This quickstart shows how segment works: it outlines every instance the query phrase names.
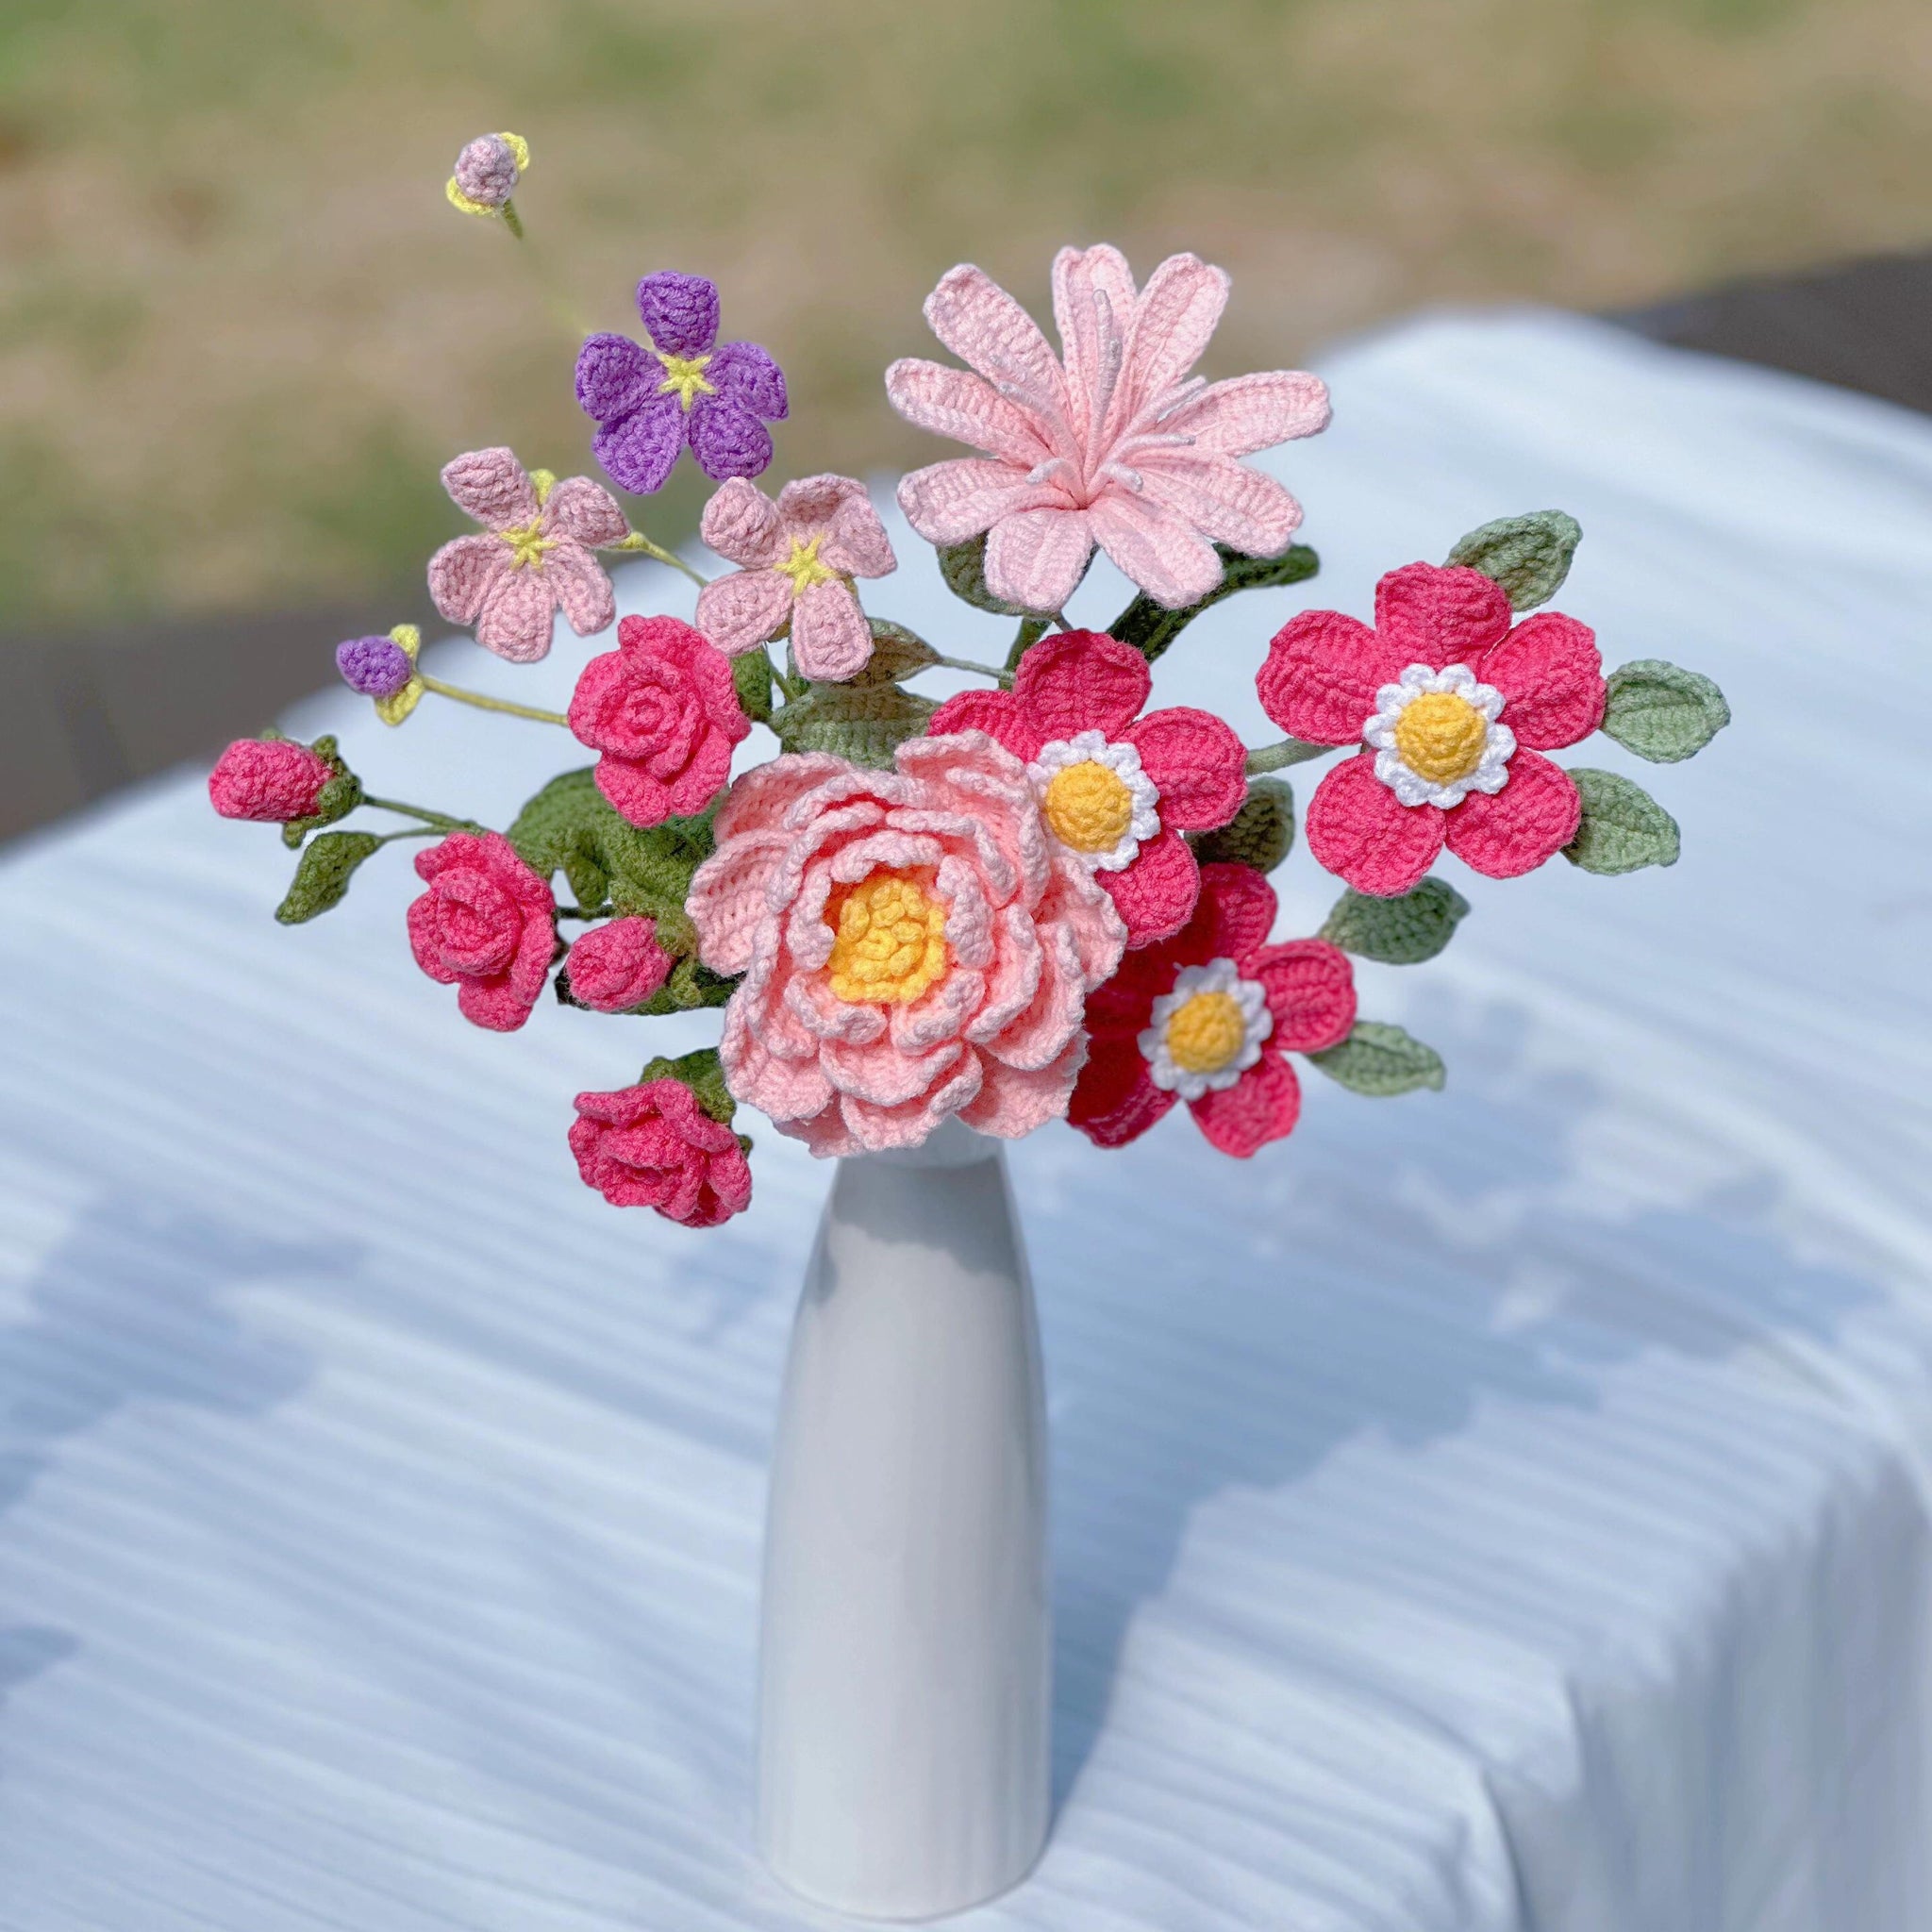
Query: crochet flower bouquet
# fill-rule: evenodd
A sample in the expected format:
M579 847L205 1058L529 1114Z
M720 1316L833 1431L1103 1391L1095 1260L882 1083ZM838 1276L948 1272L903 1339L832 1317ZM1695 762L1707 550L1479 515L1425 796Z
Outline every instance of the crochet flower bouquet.
M271 736L230 745L209 781L224 816L277 822L301 858L277 918L301 923L339 902L358 867L392 841L427 837L407 933L416 961L478 1026L517 1030L543 996L630 1019L721 1008L721 1042L577 1098L569 1141L584 1178L611 1201L708 1227L747 1208L752 1189L741 1105L827 1157L917 1145L949 1117L1007 1139L1063 1119L1105 1147L1141 1137L1182 1101L1216 1149L1245 1158L1294 1128L1300 1101L1291 1054L1359 1093L1441 1086L1438 1056L1393 1025L1358 1019L1351 957L1414 964L1441 951L1468 907L1432 870L1443 851L1488 878L1515 878L1557 857L1599 874L1674 861L1676 824L1628 778L1552 758L1598 731L1660 763L1701 750L1728 716L1709 680L1656 659L1604 673L1591 629L1543 606L1564 580L1579 528L1556 510L1506 519L1381 577L1372 618L1306 609L1254 647L1261 706L1286 737L1251 750L1219 716L1189 706L1149 709L1150 666L1210 604L1315 574L1289 491L1241 459L1325 426L1324 385L1306 373L1194 375L1228 295L1228 276L1188 254L1169 258L1138 289L1121 254L1062 249L1051 272L1059 355L1016 300L970 265L945 275L924 306L934 334L962 364L901 359L885 372L890 401L911 423L976 450L906 475L897 501L960 600L1017 624L1005 664L975 664L866 608L860 591L896 567L890 539L858 480L821 474L760 491L789 399L779 364L759 345L722 340L718 289L699 275L653 272L637 285L639 333L584 340L575 382L604 475L634 496L658 491L685 452L714 483L701 535L729 569L701 583L694 621L630 616L582 667L566 717L470 692L424 674L413 627L341 644L339 670L394 725L430 693L561 725L583 752L500 829L369 793L328 738L308 746ZM600 482L531 471L503 447L458 456L441 474L452 500L481 526L429 559L435 608L512 663L543 658L558 613L579 638L609 631L616 603L600 554L640 551L697 575L639 532ZM1319 934L1275 942L1273 871L1294 842L1287 765L1327 760L1305 810L1307 850L1344 888ZM467 213L508 217L528 150L495 135L466 148L449 195ZM1074 625L1064 613L1098 547L1141 591L1104 629ZM941 666L981 681L938 705L909 687ZM773 754L730 774L756 726ZM406 821L398 830L361 830L368 810Z

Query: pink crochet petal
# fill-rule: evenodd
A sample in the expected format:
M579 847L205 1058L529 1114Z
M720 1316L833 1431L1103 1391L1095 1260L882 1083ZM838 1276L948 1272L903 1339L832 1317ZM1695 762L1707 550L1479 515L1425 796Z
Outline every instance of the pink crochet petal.
M1026 471L1053 453L1034 419L978 375L920 358L904 358L891 364L885 375L889 399L901 415L916 425L998 456Z
M1104 402L1108 385L1116 380L1137 299L1130 269L1121 251L1104 243L1084 251L1062 247L1055 258L1052 278L1055 316L1064 353L1067 391L1078 429L1091 446L1103 426L1093 420L1097 404Z
M529 477L510 449L502 446L459 455L442 469L441 480L452 500L468 514L491 530L525 525L538 516L537 497Z
M1181 380L1203 354L1224 309L1230 280L1224 270L1209 266L1191 254L1178 254L1158 264L1140 296L1126 345L1126 384L1132 394L1131 409L1136 410Z
M1109 893L1077 862L1063 853L1057 855L1050 882L1035 907L1036 919L1062 922L1074 938L1087 987L1093 990L1108 979L1121 964L1126 942L1125 924Z
M1024 468L991 458L957 458L917 470L903 477L897 489L897 501L914 529L929 542L945 546L983 533L1003 517L1022 511L1066 506L1066 493L1052 484L1031 482Z
M559 539L541 561L541 576L576 636L591 636L616 622L615 591L608 576L591 551L573 539Z
M1066 395L1062 371L1042 333L1024 307L974 265L961 264L944 275L923 307L934 333L947 348L994 385L1016 384L1064 409Z
M1244 960L1264 943L1279 911L1275 891L1259 872L1241 863L1220 862L1201 867L1201 890L1197 914L1173 949L1181 963L1204 963L1218 957Z
M1015 677L1012 696L1043 742L1071 738L1083 730L1097 730L1109 739L1120 738L1144 704L1151 689L1151 674L1143 654L1107 634L1084 630L1053 633L1033 645L1023 657Z
M1334 610L1298 612L1274 638L1256 683L1261 705L1270 719L1285 732L1307 742L1336 745L1358 741L1364 725L1375 711L1378 688L1396 679L1410 659L1386 639L1357 619Z
M1195 909L1200 881L1199 867L1191 850L1177 833L1165 829L1154 840L1142 844L1135 859L1120 872L1098 874L1125 924L1127 947L1136 949L1174 936L1185 925Z
M868 497L862 492L841 505L832 520L829 534L820 555L830 568L850 575L874 579L892 573L897 563L889 537Z
M1077 587L1094 544L1088 511L1038 508L1004 516L991 527L984 568L988 588L997 599L1038 612L1058 612Z
M928 722L927 736L937 737L975 730L989 734L1017 757L1030 761L1045 741L1026 720L1009 691L976 689L967 690L943 702Z
M816 1116L834 1104L833 1089L815 1059L782 1058L772 1053L748 1024L741 991L727 1006L720 1044L721 1062L728 1089L739 1102L756 1108L778 1124Z
M839 1096L839 1109L845 1126L864 1150L874 1152L921 1145L942 1121L963 1108L979 1091L983 1076L982 1061L970 1052L926 1093L898 1108L885 1108L850 1093Z
M1221 581L1224 566L1212 544L1181 517L1157 504L1117 490L1108 490L1091 506L1088 514L1093 535L1117 567L1158 603L1176 609L1204 599Z
M701 538L714 552L749 570L767 567L784 559L790 548L779 510L762 491L744 477L731 477L708 499L699 524Z
M925 1095L954 1069L967 1049L957 1040L946 1041L923 1054L907 1054L887 1033L864 1044L838 1041L828 1042L820 1053L820 1065L835 1089L881 1108L902 1107Z
M606 547L620 543L627 533L628 526L624 512L609 492L588 477L576 476L560 479L552 488L544 503L541 519L546 533L572 539L590 548Z
M498 578L487 593L475 629L475 641L509 661L523 663L537 661L550 651L556 600L543 574L527 568L510 570Z
M1602 722L1607 695L1599 651L1591 627L1559 612L1539 611L1524 621L1484 655L1476 668L1479 678L1501 691L1506 701L1503 716L1521 746L1541 750L1567 747L1589 736Z
M1189 1106L1205 1137L1221 1152L1239 1158L1251 1158L1260 1147L1291 1133L1300 1111L1300 1084L1292 1069L1279 1054L1264 1050L1259 1060L1232 1088L1206 1093Z
M1465 565L1440 567L1421 561L1384 575L1375 590L1375 626L1378 634L1397 651L1403 665L1420 661L1439 669L1453 661L1470 661L1508 632L1512 613L1507 593L1496 581Z
M776 636L791 610L792 597L790 580L773 569L756 568L730 573L714 580L699 592L694 615L697 628L726 656L738 656Z
M1179 831L1204 831L1226 824L1239 811L1246 796L1245 748L1232 727L1217 716L1193 708L1178 707L1154 711L1128 727L1124 736L1139 752L1143 771L1159 793L1159 814L1163 826Z
M1374 754L1365 752L1343 760L1324 776L1307 808L1305 829L1310 850L1319 863L1359 891L1377 896L1396 896L1407 891L1424 875L1440 852L1444 839L1444 812L1430 805L1404 807L1374 773Z
M808 679L838 682L852 677L868 663L873 652L873 636L851 588L841 580L811 585L792 604L791 647L799 671Z
M744 974L752 964L754 939L766 911L765 888L783 858L789 840L785 833L773 829L745 832L724 843L697 868L688 891L684 908L697 928L700 958L707 967L727 977Z
M1069 1108L1068 1121L1099 1146L1109 1148L1125 1144L1154 1127L1175 1105L1177 1094L1154 1086L1145 1059L1131 1038L1092 1041Z
M1331 419L1328 392L1320 378L1303 372L1280 371L1257 373L1211 384L1160 425L1164 431L1191 435L1197 452L1238 458L1322 431Z
M426 573L430 596L439 613L451 623L467 625L475 622L490 591L510 569L512 554L509 548L494 536L468 535L442 545L431 558Z
M1540 866L1574 838L1581 812L1581 799L1568 773L1536 752L1520 748L1509 761L1507 781L1496 794L1470 793L1459 806L1445 813L1448 848L1477 873L1495 878L1516 877Z
M696 816L704 811L728 782L734 743L748 733L748 724L734 736L724 729L709 731L701 739L685 769L670 781L668 794L670 814L680 817Z
M974 1098L958 1108L959 1120L978 1132L998 1138L1017 1140L1065 1115L1088 1047L1084 1036L1076 1036L1055 1062L1037 1070L1017 1068L991 1058L982 1060L983 1083Z
M1079 1034L1086 987L1071 933L1051 924L1040 932L1038 985L1027 1006L996 1033L987 1037L976 1024L968 1036L982 1040L991 1058L1008 1066L1037 1072L1052 1064Z
M721 851L728 841L750 832L779 829L793 806L829 781L844 777L849 770L844 761L824 752L784 754L748 771L737 780L714 819L714 837Z
M1269 1041L1274 1048L1312 1053L1333 1046L1347 1037L1355 1022L1357 1000L1348 956L1324 940L1306 939L1263 948L1239 964L1241 976L1258 982L1264 990L1274 1025Z
M785 484L776 502L779 515L789 538L807 540L828 529L846 502L865 499L864 486L853 478L830 473L824 473Z
M1204 536L1253 556L1279 555L1303 519L1300 504L1279 482L1229 458L1195 456L1192 452L1154 451L1138 459L1147 497L1179 515Z
M595 770L595 784L607 802L630 824L646 828L658 824L675 812L671 787L640 761L606 756L600 759Z

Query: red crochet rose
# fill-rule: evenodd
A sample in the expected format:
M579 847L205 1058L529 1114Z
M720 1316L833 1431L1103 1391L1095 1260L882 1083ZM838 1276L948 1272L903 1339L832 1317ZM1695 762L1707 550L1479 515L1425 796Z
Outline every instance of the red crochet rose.
M671 817L701 813L727 780L733 749L751 729L737 695L728 659L699 632L675 618L625 618L618 627L619 648L592 658L581 674L567 713L572 730L581 742L602 754L596 771L597 787L614 808L634 824L648 828Z
M749 1206L753 1178L736 1133L703 1111L689 1086L675 1078L663 1077L614 1092L580 1092L574 1103L578 1116L567 1137L584 1180L612 1205L651 1207L670 1220L696 1228L715 1226Z
M248 740L232 741L213 767L208 782L209 798L218 814L230 819L282 823L311 816L316 810L321 792L334 775L334 768L316 751L288 740Z
M1232 820L1245 797L1244 749L1232 728L1209 712L1176 707L1139 716L1151 689L1149 667L1140 652L1106 634L1074 630L1037 642L1021 659L1012 691L974 690L942 705L927 724L930 736L982 729L1027 764L1047 830L1109 891L1125 924L1129 948L1144 946L1177 932L1194 909L1200 869L1181 833L1217 828Z
M1102 1147L1117 1146L1140 1137L1184 1099L1208 1141L1226 1154L1242 1158L1292 1131L1300 1108L1299 1084L1284 1052L1317 1052L1347 1038L1357 1015L1352 969L1345 954L1323 940L1266 944L1278 902L1263 875L1243 864L1203 866L1196 911L1178 936L1127 956L1113 979L1088 1000L1091 1052L1073 1096L1068 1120Z
M458 1010L473 1023L493 1030L511 1031L523 1026L544 985L555 949L554 898L547 883L525 864L502 834L455 833L415 858L415 868L429 889L408 908L408 929L418 966L439 983L458 985Z
M570 992L578 1003L600 1011L619 1012L645 1003L662 987L674 965L673 958L657 940L655 921L641 917L622 917L588 930L572 944L565 962Z
M1559 612L1541 611L1511 629L1511 608L1502 586L1472 568L1417 563L1385 575L1376 587L1374 628L1334 610L1300 612L1274 637L1257 686L1269 717L1297 739L1330 746L1364 741L1367 748L1325 774L1308 805L1305 832L1317 861L1362 892L1390 897L1406 892L1427 872L1444 844L1474 870L1494 878L1516 876L1542 864L1575 836L1582 807L1571 777L1540 752L1578 743L1602 723L1607 692L1591 629Z

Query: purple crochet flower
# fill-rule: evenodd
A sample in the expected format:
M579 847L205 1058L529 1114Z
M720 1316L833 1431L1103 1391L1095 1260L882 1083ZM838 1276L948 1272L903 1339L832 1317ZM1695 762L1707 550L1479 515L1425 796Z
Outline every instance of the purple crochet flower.
M773 443L764 423L785 419L789 407L783 374L766 349L748 341L716 344L720 301L715 284L702 276L664 272L643 277L637 289L638 308L650 340L646 347L616 334L594 334L584 342L575 369L575 391L581 406L599 425L591 444L598 461L617 485L638 495L654 492L663 485L687 441L700 468L715 481L759 475L773 460Z
M335 653L338 669L346 683L362 695L379 699L391 697L408 684L415 669L409 657L394 640L387 636L368 636L339 643Z

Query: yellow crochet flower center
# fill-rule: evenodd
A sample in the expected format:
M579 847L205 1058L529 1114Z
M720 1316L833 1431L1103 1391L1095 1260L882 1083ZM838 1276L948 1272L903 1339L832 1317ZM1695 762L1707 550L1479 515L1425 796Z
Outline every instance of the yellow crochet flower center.
M824 916L835 936L826 972L833 995L846 1003L907 1004L918 999L945 975L950 961L944 932L946 907L930 890L930 876L880 869L854 887L833 893Z
M704 372L711 358L709 355L686 358L670 355L659 351L658 358L665 373L658 393L676 391L683 409L690 410L695 394L715 394L715 388L705 376Z
M1449 784L1469 775L1480 765L1487 740L1487 720L1467 699L1454 692L1424 692L1410 700L1394 725L1394 746L1404 764L1419 776L1436 784Z
M840 574L820 558L818 554L825 534L820 533L805 542L793 538L790 557L775 566L778 572L791 579L794 598L815 585L838 579Z
M541 571L542 555L556 546L556 541L544 535L541 519L526 525L503 529L497 533L500 539L512 549L511 569L533 567Z
M1130 827L1135 803L1128 786L1114 770L1097 761L1088 760L1060 769L1048 782L1042 810L1050 829L1064 845L1082 853L1108 852L1116 847Z
M1167 1050L1177 1067L1191 1074L1213 1074L1226 1066L1240 1052L1245 1041L1245 1024L1241 1006L1231 993L1211 990L1195 994L1169 1016L1165 1039Z

